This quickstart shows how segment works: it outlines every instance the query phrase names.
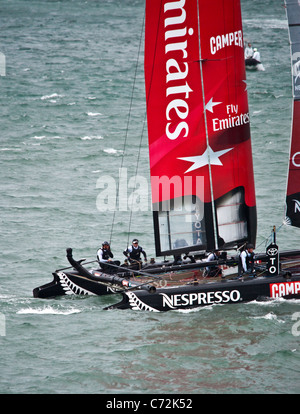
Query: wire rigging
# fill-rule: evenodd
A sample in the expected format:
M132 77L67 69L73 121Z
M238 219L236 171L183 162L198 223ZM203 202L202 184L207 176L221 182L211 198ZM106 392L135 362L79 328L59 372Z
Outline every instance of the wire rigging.
M131 94L129 105L128 115L127 119L127 123L125 132L125 136L123 148L123 153L121 158L121 162L120 169L122 169L124 164L125 155L127 144L129 130L129 126L131 117L132 109L134 98L134 93L136 82L139 63L139 59L141 51L142 39L142 34L144 30L145 12L144 15L141 32L140 39L137 56L135 67L135 69ZM111 245L114 229L116 212L116 208L115 208L113 213L111 229L110 238L110 243ZM116 192L116 201L115 206L117 206L117 202L119 197L120 191L120 182L118 181ZM141 141L142 140L142 135L140 140ZM141 142L140 141L140 147L141 147ZM140 153L140 148L139 150ZM139 160L139 155L138 158Z

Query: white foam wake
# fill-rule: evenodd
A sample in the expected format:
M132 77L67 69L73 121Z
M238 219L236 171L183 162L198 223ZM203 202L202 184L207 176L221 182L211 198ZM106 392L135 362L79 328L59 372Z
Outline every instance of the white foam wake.
M50 306L45 306L47 307L39 308L33 308L29 307L29 308L20 309L17 313L18 314L37 314L44 315L48 314L59 315L68 315L76 313L80 313L80 310L73 308L65 310L62 310L56 309Z

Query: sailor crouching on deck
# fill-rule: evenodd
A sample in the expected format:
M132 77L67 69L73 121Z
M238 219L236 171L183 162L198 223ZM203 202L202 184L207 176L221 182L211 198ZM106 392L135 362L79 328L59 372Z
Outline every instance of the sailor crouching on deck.
M110 244L106 241L102 243L102 247L97 251L97 259L101 268L102 268L104 272L109 273L113 273L117 271L117 270L116 266L120 266L120 261L116 261L111 260L114 256L110 249ZM110 266L112 265L116 265L114 266Z
M144 261L147 262L147 257L146 253L143 248L139 246L139 242L136 238L132 240L132 245L127 248L123 253L128 259L131 264L132 264L131 268L136 267L138 270L141 266L141 255L142 253L144 257Z
M210 277L214 277L221 276L222 274L222 269L219 267L221 266L207 266L205 270L205 275L203 276ZM218 260L220 256L220 252L219 250L215 250L209 254L206 260L207 262L216 261Z
M248 275L253 277L256 276L256 272L254 268L254 257L255 255L254 250L254 246L251 244L247 244L246 249L240 254L239 276L241 276L244 274Z

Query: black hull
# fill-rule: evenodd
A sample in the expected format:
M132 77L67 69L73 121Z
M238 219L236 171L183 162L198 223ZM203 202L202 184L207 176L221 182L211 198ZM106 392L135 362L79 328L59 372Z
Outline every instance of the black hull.
M193 285L193 284L183 286L157 289L155 293L144 292L140 291L129 291L122 293L124 299L120 302L105 309L124 309L143 310L157 312L162 312L172 310L179 310L190 309L217 304L229 304L246 302L250 302L256 300L268 300L280 297L287 299L295 298L300 299L300 275L291 277L278 276L260 277L252 279L228 280L217 282Z
M53 273L53 281L49 283L36 288L33 291L33 296L37 298L49 298L66 295L95 295L100 296L120 292L127 288L143 289L152 291L156 288L145 283L142 284L138 282L131 281L125 276L128 272L124 268L122 275L104 273L101 269L89 270L82 266L81 261L76 261L72 255L72 248L67 248L67 256L68 260L72 266L74 271L70 271L69 268L57 270Z
M53 280L49 283L38 287L33 290L33 297L44 299L67 295L95 295L99 296L119 293L123 293L123 302L115 306L122 308L131 308L129 299L134 298L136 294L146 298L146 304L150 306L154 299L154 309L164 310L165 306L159 305L163 297L168 298L160 293L175 295L200 293L208 291L212 287L218 292L218 282L222 288L236 286L241 286L241 282L233 279L226 279L216 282L208 278L203 280L202 269L207 266L207 262L178 264L175 263L161 267L148 268L140 272L131 270L131 278L128 274L129 270L122 268L123 273L115 274L107 274L100 269L88 270L79 261L73 260L72 249L67 249L67 257L72 267L58 270L53 273ZM294 250L280 253L280 258L283 270L295 272L300 274L300 250ZM210 262L211 266L224 265L236 270L238 262L237 258L226 258L216 261ZM272 283L273 277L266 277L261 279L256 279L251 283L245 280L245 285L251 292L254 286ZM261 295L265 296L265 292L255 291L255 295L249 298L243 292L242 299L252 300ZM267 262L268 258L267 254L260 254L255 257L262 262ZM198 279L199 285L186 284L193 282L194 278ZM178 308L183 309L191 306L180 304ZM141 278L134 278L132 274L138 274L144 276ZM154 292L158 289L155 297L153 293L149 295L149 291ZM264 284L260 280L265 280ZM219 302L224 303L223 299Z
M264 70L263 66L260 61L257 60L252 58L250 58L245 60L245 65L246 69L253 70Z
M117 275L112 275L104 273L100 270L94 270L90 272L85 269L85 274L73 272L75 273L60 271L53 272L53 281L49 283L36 288L33 291L33 296L37 298L49 298L66 295L78 295L82 296L87 295L94 295L99 296L117 293L124 291L127 288L144 289L148 291L152 291L156 288L148 284L148 282L142 284Z
M59 296L70 295L98 295L100 296L115 293L115 290L108 286L97 281L89 279L81 275L67 272L58 271L53 273L54 278L52 282L46 284L36 288L33 291L33 296L37 298L50 298Z

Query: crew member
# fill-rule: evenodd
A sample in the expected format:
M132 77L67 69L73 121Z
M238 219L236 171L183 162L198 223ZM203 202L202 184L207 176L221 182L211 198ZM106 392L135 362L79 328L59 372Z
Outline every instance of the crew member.
M114 257L112 252L111 251L109 242L105 241L104 241L101 248L97 250L97 259L100 265L104 272L111 273L117 272L117 268L115 266L120 266L120 261L112 260L113 256Z
M127 248L123 253L127 258L131 264L136 265L137 265L138 268L141 264L141 255L142 253L144 257L144 261L147 262L147 257L146 253L143 248L140 245L139 247L139 243L138 239L133 239L132 241L132 245Z
M254 48L253 50L254 52L252 58L259 62L260 62L261 58L260 57L260 52L258 52L257 48Z
M251 244L247 244L246 249L242 252L240 256L241 262L241 273L245 273L251 276L255 276L256 273L254 267L254 255L255 257L254 250L254 246Z
M251 44L252 43L248 43L248 44L245 49L245 59L248 59L253 57L253 50Z
M220 266L209 266L207 267L206 268L206 276L210 277L214 277L222 275L222 268L221 270ZM220 251L218 250L214 250L216 251L211 252L207 258L206 261L209 262L218 260L220 255Z

